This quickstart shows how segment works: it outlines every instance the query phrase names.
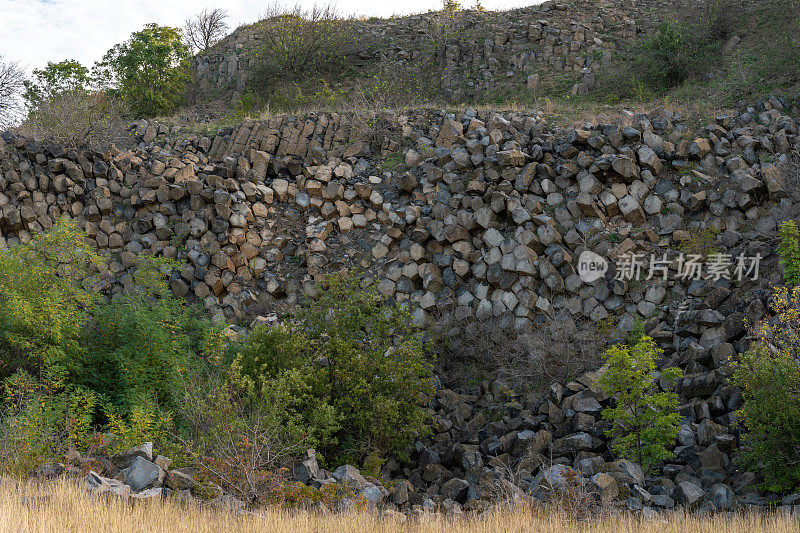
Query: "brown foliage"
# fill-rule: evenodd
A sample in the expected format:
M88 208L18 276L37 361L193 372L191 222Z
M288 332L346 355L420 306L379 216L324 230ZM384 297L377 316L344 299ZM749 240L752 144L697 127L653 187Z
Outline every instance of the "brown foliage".
M38 103L35 109L31 110L21 128L22 133L31 136L73 148L84 146L90 146L114 144L122 148L132 144L133 138L124 122L121 105L103 93L95 93L82 90L74 90L59 93Z
M534 389L544 388L555 382L562 382L573 378L581 373L597 367L608 340L590 323L579 323L565 313L555 317L545 324L537 325L526 331L518 332L502 328L500 319L494 318L484 320L472 319L455 324L449 317L440 318L433 327L437 342L438 360L441 372L456 380L465 378L464 372L471 370L494 374L517 388Z

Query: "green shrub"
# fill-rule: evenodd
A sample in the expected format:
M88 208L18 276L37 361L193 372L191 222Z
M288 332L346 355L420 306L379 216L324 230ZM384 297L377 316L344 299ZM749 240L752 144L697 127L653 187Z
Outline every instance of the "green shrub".
M634 98L640 100L648 100L683 84L689 80L702 78L718 64L722 42L713 33L712 15L706 12L697 12L677 20L663 21L652 34L640 39L616 53L609 65L600 71L597 89L609 99L622 98Z
M633 346L618 344L606 351L606 371L597 381L606 393L614 397L615 406L604 409L603 418L612 422L612 428L605 433L614 440L612 445L615 452L621 456L635 461L647 472L657 463L672 456L668 448L677 438L681 417L677 412L679 397L672 391L658 391L656 363L662 352L650 337L644 336ZM661 377L670 380L681 376L681 371L675 367L662 370Z
M0 401L0 468L24 474L45 460L60 455L70 446L84 452L90 446L95 430L109 430L116 435L115 449L128 448L143 441L163 439L171 422L174 392L180 382L180 374L215 343L207 321L196 318L168 289L166 274L171 268L170 262L142 255L127 293L107 302L97 290L93 272L105 264L86 243L85 235L71 221L64 219L47 232L36 235L30 243L0 252L0 377L5 393Z
M690 66L687 62L687 39L682 30L676 23L665 21L659 27L655 35L646 40L642 49L643 54L642 59L645 68L644 75L647 81L655 88L670 88L681 84L688 78Z
M771 306L773 317L758 324L753 330L757 343L732 364L732 383L741 388L744 404L739 414L745 429L738 459L742 465L759 473L764 477L764 488L771 491L788 492L800 488L800 360L797 356L800 344L796 334L800 319L800 288L789 289L785 287L776 290L773 296Z
M252 382L244 379L237 366L233 365L228 371L210 366L204 369L198 368L185 373L185 379L176 399L179 431L175 436L193 463L200 467L203 477L237 493L243 499L252 503L269 492L273 473L285 466L305 447L312 445L305 419L295 411L298 392L302 394L302 385L291 382L292 371L278 379L270 380L269 385L254 393Z
M425 414L419 403L423 396L432 394L431 365L424 356L419 332L410 325L408 313L400 307L387 307L373 288L361 289L358 276L339 277L331 276L321 283L319 295L300 312L296 322L283 327L257 331L250 337L237 358L237 364L245 378L251 380L253 390L267 392L276 380L289 380L289 391L303 391L304 396L292 398L291 403L318 441L323 455L332 463L359 463L370 454L392 453L402 455L419 435L425 431ZM327 438L316 426L322 423L325 431L336 425L339 429Z
M55 382L41 380L21 370L3 382L3 402L0 406L0 471L16 475L28 475L36 468L51 458L62 455L70 446L83 451L89 445L92 434L92 422L97 406L97 399L93 393L84 389L72 387L65 388Z
M781 222L779 229L780 242L778 247L778 251L785 281L793 286L800 284L800 232L796 223L793 219Z
M47 232L35 235L29 244L0 252L0 380L20 370L24 370L35 376L61 381L72 365L83 357L86 349L80 342L85 327L100 297L90 286L94 269L104 263L85 241L85 237L74 222L64 219Z
M97 306L91 326L86 333L87 353L75 367L70 380L92 390L116 408L128 413L137 405L157 405L168 409L172 407L173 392L178 384L180 373L188 368L199 351L208 322L194 316L183 301L175 297L169 290L158 262L144 255L138 265L136 274L139 290L133 289L109 302Z

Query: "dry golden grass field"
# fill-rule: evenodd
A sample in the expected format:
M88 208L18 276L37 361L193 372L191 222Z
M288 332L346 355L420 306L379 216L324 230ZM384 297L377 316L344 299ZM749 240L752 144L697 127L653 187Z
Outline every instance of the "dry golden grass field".
M228 511L193 505L181 505L174 503L135 503L91 497L75 484L59 483L47 486L17 485L6 481L0 485L0 532L145 532L149 533L258 532L276 533L281 532L392 532L397 531L443 533L540 531L549 533L586 532L710 533L741 532L795 533L800 530L800 518L775 515L764 517L753 515L718 515L711 517L689 517L680 515L644 521L625 515L578 523L558 514L546 515L513 509L499 510L468 518L450 519L440 515L430 515L406 521L367 512L322 515L303 511L271 510L237 516Z

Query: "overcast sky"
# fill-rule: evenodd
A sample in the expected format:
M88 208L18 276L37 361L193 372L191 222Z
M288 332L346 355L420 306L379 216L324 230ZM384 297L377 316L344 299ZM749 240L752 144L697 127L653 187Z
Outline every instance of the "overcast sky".
M104 0L0 0L0 54L28 69L43 67L49 61L59 61L63 59L76 59L89 67L114 45L127 39L130 34L150 22L181 27L185 19L204 8L220 7L229 10L231 28L257 20L259 12L270 4L270 0L126 0L122 1ZM405 0L401 2L374 0L339 0L335 4L340 12L347 14L378 16L424 12L440 8L440 0ZM485 9L495 10L537 4L542 0L483 0ZM315 0L299 0L302 5L311 6ZM464 6L474 6L474 0L464 0Z

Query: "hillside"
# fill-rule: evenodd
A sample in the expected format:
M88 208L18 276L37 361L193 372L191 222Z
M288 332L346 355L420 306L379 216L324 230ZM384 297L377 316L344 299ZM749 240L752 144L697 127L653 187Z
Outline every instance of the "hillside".
M258 114L265 105L269 110L388 108L467 104L500 108L540 106L545 99L594 104L613 104L621 99L643 102L660 98L681 105L696 102L713 105L738 106L778 88L789 92L796 86L800 48L795 32L800 14L796 5L788 1L706 0L699 2L648 0L580 0L573 2L554 2L502 12L463 11L452 13L435 12L389 19L348 20L336 23L344 37L324 42L337 56L334 69L308 68L297 74L273 79L265 75L264 66L270 55L270 19L238 29L221 42L193 59L198 103L216 102L243 115ZM653 51L649 44L665 22L680 31L681 45L662 43ZM657 79L676 68L686 71L677 85Z

